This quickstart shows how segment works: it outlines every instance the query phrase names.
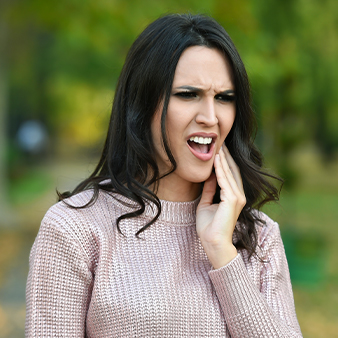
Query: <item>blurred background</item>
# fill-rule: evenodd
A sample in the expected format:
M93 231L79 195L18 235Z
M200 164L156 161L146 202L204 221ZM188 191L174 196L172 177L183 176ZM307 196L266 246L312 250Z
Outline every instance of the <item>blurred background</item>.
M245 62L252 84L254 105L258 120L259 128L256 142L266 157L266 165L286 180L279 205L266 206L265 211L280 224L290 268L298 317L304 337L338 337L338 113L338 38L338 2L334 0L240 0L142 0L57 0L1 0L0 5L0 337L24 337L25 285L27 276L29 252L43 216L49 207L56 202L56 188L61 191L70 190L90 174L97 161L105 136L115 85L128 49L133 41L146 25L162 14L169 12L206 13L216 18L230 34Z

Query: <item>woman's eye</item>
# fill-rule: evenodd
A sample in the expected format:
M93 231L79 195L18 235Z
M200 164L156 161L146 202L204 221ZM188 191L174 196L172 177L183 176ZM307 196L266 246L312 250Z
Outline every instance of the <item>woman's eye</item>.
M177 96L188 99L189 98L194 98L198 95L194 92L179 92L174 95Z
M235 101L235 95L231 94L233 95L223 94L219 94L221 95L217 95L214 97L218 100L226 102L231 102Z

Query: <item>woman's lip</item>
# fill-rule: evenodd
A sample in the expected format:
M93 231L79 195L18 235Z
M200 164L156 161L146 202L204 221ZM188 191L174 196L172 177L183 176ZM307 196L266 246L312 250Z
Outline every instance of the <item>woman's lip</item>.
M188 142L187 141L187 146L194 156L203 161L209 161L213 156L215 145L215 143L214 138L209 149L208 153L200 153L196 151L191 147L190 146ZM197 136L196 134L195 136ZM209 137L211 137L210 135Z

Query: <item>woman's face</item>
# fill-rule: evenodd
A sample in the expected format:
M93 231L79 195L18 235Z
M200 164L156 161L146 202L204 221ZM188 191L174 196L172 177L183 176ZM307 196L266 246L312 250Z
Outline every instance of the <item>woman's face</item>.
M173 82L172 91L168 107L166 119L166 126L169 146L177 163L177 169L168 176L172 184L188 185L204 182L212 172L214 159L230 130L235 118L235 90L232 78L232 71L229 63L220 51L202 46L194 46L186 49L182 54L177 65ZM153 140L156 151L157 162L161 175L171 169L171 164L162 145L161 122L162 106L154 115L151 128Z

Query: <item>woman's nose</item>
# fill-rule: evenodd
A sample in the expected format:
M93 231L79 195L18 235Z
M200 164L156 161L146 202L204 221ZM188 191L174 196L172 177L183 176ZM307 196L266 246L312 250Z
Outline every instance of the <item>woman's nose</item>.
M203 124L207 126L213 126L218 123L218 120L216 114L216 109L214 99L206 99L202 101L201 101L199 106L198 107L198 111L195 119L198 124Z

